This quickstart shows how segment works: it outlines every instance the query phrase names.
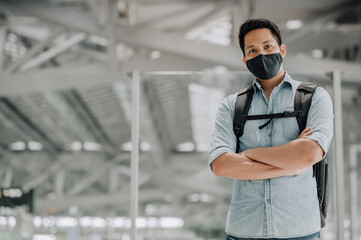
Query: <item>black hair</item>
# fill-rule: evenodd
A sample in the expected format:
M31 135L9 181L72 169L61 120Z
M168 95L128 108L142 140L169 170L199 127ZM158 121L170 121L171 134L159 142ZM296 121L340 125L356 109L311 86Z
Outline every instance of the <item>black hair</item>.
M244 36L249 32L253 30L262 28L266 28L270 29L271 33L278 43L279 46L281 46L282 42L280 31L276 24L275 24L271 21L267 19L261 18L251 18L246 21L241 25L238 36L239 45L244 55L245 55L244 44Z

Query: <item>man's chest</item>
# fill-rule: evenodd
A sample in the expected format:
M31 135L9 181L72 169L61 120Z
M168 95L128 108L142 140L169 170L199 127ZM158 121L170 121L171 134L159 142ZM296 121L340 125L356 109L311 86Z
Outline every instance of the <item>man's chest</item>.
M244 129L243 136L239 139L244 148L265 147L281 145L298 138L299 134L299 129L296 117L289 117L287 118L274 118L266 127L262 128L260 127L270 119L247 120ZM265 92L258 91L258 92L254 94L248 114L249 115L257 115L281 113L285 111L294 111L294 96L291 88L282 91L270 92L269 101L267 101Z

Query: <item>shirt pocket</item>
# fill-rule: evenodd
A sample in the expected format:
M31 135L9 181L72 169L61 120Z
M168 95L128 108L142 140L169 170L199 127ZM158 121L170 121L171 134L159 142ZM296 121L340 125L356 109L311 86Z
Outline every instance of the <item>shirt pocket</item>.
M296 139L298 138L300 133L299 128L298 122L296 117L290 117L286 118L282 118L283 128L283 134L287 139L292 140ZM294 111L294 107L293 106L289 106L285 108L284 111L288 111L292 112Z

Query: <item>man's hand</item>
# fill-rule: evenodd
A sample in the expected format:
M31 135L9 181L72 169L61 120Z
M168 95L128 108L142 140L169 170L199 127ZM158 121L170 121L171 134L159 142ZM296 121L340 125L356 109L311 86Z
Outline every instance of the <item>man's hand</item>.
M299 137L300 139L302 138L307 139L306 137L310 135L313 131L314 130L310 128L312 127L308 127L302 131Z

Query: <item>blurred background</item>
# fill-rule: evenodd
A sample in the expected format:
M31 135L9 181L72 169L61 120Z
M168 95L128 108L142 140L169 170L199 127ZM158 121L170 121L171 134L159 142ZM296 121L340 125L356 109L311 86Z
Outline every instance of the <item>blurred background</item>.
M237 35L240 25L250 17L268 18L279 26L287 51L284 66L293 79L318 83L329 92L335 107L335 135L328 153L330 168L330 200L326 225L321 232L322 239L337 240L342 239L361 240L361 44L361 0L304 0L300 1L278 0L79 0L0 0L0 240L98 240L225 239L224 227L231 196L232 179L213 176L207 163L210 139L218 106L225 97L250 84L253 80L242 60L243 55L237 43Z

